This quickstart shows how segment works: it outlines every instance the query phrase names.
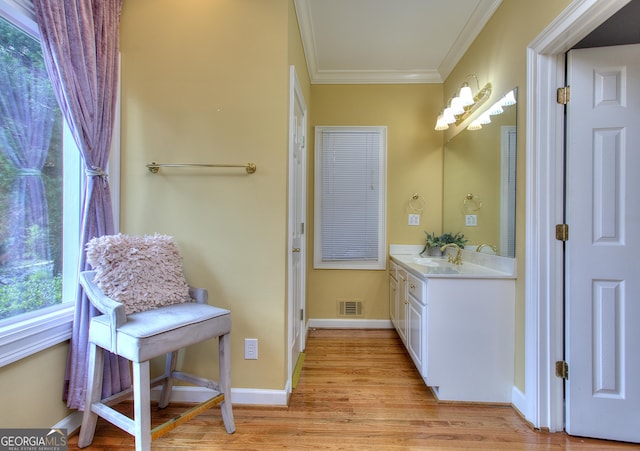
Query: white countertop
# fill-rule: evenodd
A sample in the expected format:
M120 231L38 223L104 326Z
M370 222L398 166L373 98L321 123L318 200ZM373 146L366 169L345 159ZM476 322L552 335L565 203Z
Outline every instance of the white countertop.
M460 278L507 278L512 279L516 277L516 264L515 259L470 251L462 250L462 265L456 265L448 262L447 257L423 257L418 254L424 246L404 245L390 245L390 256L392 260L421 277ZM453 248L448 252L456 252Z

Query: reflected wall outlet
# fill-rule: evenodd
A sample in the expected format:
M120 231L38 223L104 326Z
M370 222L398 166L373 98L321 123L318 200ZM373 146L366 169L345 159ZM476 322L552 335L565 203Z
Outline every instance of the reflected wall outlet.
M420 215L418 214L409 214L408 217L408 225L411 225L416 226L420 224Z
M258 359L258 339L254 338L245 338L245 359Z
M477 215L465 215L465 225L468 226L477 226Z

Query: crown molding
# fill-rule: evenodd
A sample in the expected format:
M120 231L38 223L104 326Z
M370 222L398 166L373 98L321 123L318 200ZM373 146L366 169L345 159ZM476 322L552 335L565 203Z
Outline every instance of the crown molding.
M315 40L309 0L294 0L295 9L311 84L401 84L442 83L453 69L502 2L502 0L481 0L467 23L442 62L437 69L402 71L398 70L378 71L323 70L318 67L317 46Z
M403 84L440 83L444 82L438 71L434 70L430 71L349 71L325 71L317 70L310 74L311 84Z
M439 73L445 80L461 59L493 15L502 2L502 0L485 0L479 3L465 26L457 38L452 45L449 51L438 68Z

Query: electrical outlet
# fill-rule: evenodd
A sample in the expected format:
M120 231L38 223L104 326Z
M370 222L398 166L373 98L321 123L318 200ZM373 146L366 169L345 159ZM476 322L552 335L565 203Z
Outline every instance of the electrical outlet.
M420 215L416 214L409 214L408 217L408 225L416 226L420 224Z
M258 359L258 339L254 338L245 338L245 359Z
M465 218L465 225L468 226L477 226L477 215L466 215Z

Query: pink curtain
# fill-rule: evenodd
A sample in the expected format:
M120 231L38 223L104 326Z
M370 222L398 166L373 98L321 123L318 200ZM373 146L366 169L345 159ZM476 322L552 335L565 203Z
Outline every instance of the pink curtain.
M33 0L36 16L42 39L43 54L47 68L58 102L82 155L86 176L82 221L81 244L83 251L87 242L93 237L115 233L109 182L105 171L109 156L114 124L118 76L119 24L122 0ZM68 362L64 396L69 407L83 410L86 387L86 368L89 319L97 313L79 287ZM103 395L108 396L130 386L130 375L126 361L111 354L105 361ZM84 250L79 263L79 270L89 269Z

